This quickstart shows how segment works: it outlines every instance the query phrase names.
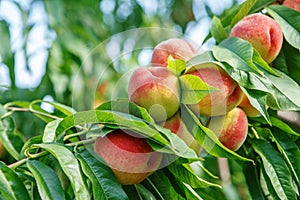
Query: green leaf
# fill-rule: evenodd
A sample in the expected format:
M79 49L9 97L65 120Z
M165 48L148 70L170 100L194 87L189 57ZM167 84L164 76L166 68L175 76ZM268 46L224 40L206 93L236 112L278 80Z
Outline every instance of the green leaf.
M170 180L166 175L164 172L164 169L162 169L156 171L144 181L143 180L143 185L145 185L157 198L162 199L172 199L172 195L171 192L170 192L173 187Z
M54 120L50 122L45 126L42 140L45 143L50 142L54 142L56 137L56 130L60 123L61 123L62 119L56 119L58 120Z
M146 188L141 184L136 184L134 185L138 193L142 198L143 199L147 200L150 199L156 200L155 196Z
M33 148L41 148L45 149L51 153L59 162L64 172L69 179L71 183L76 199L81 200L83 200L90 199L90 195L88 190L87 189L81 173L81 168L77 160L71 151L64 146L59 144L52 143L45 143L43 144L35 144L30 147Z
M49 167L46 165L38 161L34 160L28 160L27 162L27 166L33 175L37 183L38 190L40 195L42 199L51 199L56 200L65 199L65 197L64 192L58 177L54 170Z
M267 77L271 80L273 85L275 89L273 93L275 99L273 100L277 101L279 107L276 109L283 110L299 110L300 108L300 99L297 94L300 92L300 88L298 84L292 79L283 73L277 70L276 71L280 76L281 77L277 77L272 75L267 75ZM272 96L269 97L272 98Z
M252 199L259 200L265 200L265 199L261 185L260 181L259 172L260 170L258 165L252 166L254 165L249 164L245 164L244 166L243 164L243 169L244 173L248 188L249 188L249 192L252 198Z
M182 118L188 129L190 133L192 133L195 138L199 143L206 151L208 153L214 156L219 157L226 157L230 159L236 159L244 161L249 161L253 163L253 161L252 160L241 156L225 147L218 139L216 135L213 131L202 125L198 118L195 115L188 107L184 106L183 105L182 114Z
M56 130L56 135L61 135L67 130L78 125L94 123L98 123L106 125L116 125L122 128L129 129L142 135L146 137L148 142L154 150L161 152L172 154L181 157L193 160L201 160L192 149L189 148L184 141L174 134L168 129L166 129L155 124L150 124L146 123L143 119L138 118L135 116L124 113L108 110L92 110L88 111L84 111L76 113L67 117L63 119L59 125Z
M273 128L271 133L272 135L273 140L275 141L279 150L285 159L287 164L289 167L298 185L298 188L300 188L300 150L299 148L292 139L283 132L279 130L277 130Z
M256 49L253 49L253 63L254 63L261 68L270 73L276 76L279 76L278 73L275 72L268 64L260 55Z
M191 68L190 67L205 63L211 62L215 62L216 61L213 56L211 51L206 51L202 53L193 57L188 61L187 65L187 69Z
M182 91L181 98L181 103L188 104L193 104L197 103L203 98L210 93L213 92L217 91L218 89L208 85L204 82L198 77L193 75L187 74L180 76L179 79L181 87L181 93Z
M97 200L107 200L128 199L127 195L126 194L119 183L109 167L100 161L92 154L85 148L81 148L76 152L76 156L80 162L82 167L82 169L86 176L88 177L92 184L93 192L93 199Z
M222 24L221 20L216 16L213 16L211 24L211 28L210 31L212 36L213 36L217 43L221 43L220 42L228 37L228 35L225 30L225 29Z
M178 59L172 59L174 58L170 55L168 58L168 63L167 68L172 72L178 76L182 74L186 68L186 62L184 60Z
M13 170L8 167L2 162L0 162L0 193L3 197L4 199L15 200L21 200L19 199L26 200L30 200L30 199L29 195L25 186L19 177Z
M213 186L211 187L217 187L221 188L221 186L217 184L213 183L210 182L203 179L196 174L195 173L188 164L185 164L179 165L175 163L173 163L169 165L168 164L168 168L175 177L179 180L189 185L193 188L200 188Z
M295 131L287 124L279 119L280 118L274 117L272 117L270 118L272 126L275 127L279 128L282 131L286 134L289 134L290 136L294 136L292 135L300 137L300 134Z
M53 102L41 100L36 100L32 102L31 101L30 108L34 108L34 106L35 104L44 103L52 105L54 108L62 113L66 116L76 113L76 112L73 108L57 102Z
M272 5L272 6L267 7L267 9L268 13L272 16L279 25L280 26L285 38L288 42L291 45L299 50L300 50L300 17L299 12L285 6Z
M258 153L262 160L263 166L268 176L268 177L271 181L272 185L276 192L276 193L280 199L284 200L290 200L297 199L296 194L296 193L293 189L293 184L291 175L287 165L282 157L279 152L275 150L273 146L268 142L263 140L255 140L253 143L253 147L256 152Z
M249 11L250 11L256 2L256 0L248 0L246 1L241 5L239 10L236 15L232 18L230 26L232 27L239 21L247 15L248 15Z
M270 196L272 199L276 200L280 200L277 194L276 193L275 189L273 188L272 183L267 174L264 168L261 168L261 174L260 176L261 180L260 180L262 188L263 188L264 193L266 196Z
M251 9L249 13L255 13L262 10L267 6L274 2L276 2L276 0L258 0Z
M20 158L22 158L26 157L25 153L26 151L31 145L36 144L42 143L42 136L40 135L36 136L33 136L27 140L25 144L23 146L20 152ZM37 153L36 150L35 153ZM32 153L31 151L30 153Z
M19 159L20 155L18 150L16 146L17 144L18 143L14 143L13 140L14 138L18 139L16 135L15 134L15 125L13 120L11 117L7 117L1 120L0 121L0 140L1 140L3 145L10 155L17 160Z
M96 110L109 110L117 112L125 113L130 114L142 119L151 124L155 124L154 120L153 119L147 111L146 109L135 104L127 99L116 99L118 100L110 101L106 102L97 107Z
M214 46L212 49L213 54L215 58L219 61L228 63L232 68L250 72L255 72L259 74L263 73L253 64L252 60L254 53L252 52L254 52L253 48L249 42L239 38L234 37L230 37L222 41L218 46Z

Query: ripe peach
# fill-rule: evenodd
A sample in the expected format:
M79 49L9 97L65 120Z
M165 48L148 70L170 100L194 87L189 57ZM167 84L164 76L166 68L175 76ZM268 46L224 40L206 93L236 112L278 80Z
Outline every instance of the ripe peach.
M215 133L218 137L221 143L228 148L234 151L238 150L240 147L244 142L247 136L248 128L248 120L246 114L242 109L238 108L234 108L234 109L230 111L224 116L220 116L212 118L211 119L208 127L215 132Z
M243 109L247 115L247 116L252 117L256 117L261 115L259 111L254 107L251 104L249 100L246 95L243 94L242 100L238 106L239 107Z
M214 91L207 95L196 104L188 105L194 113L203 115L208 116L214 116L223 115L234 108L240 103L242 96L242 92L238 84L222 69L214 63L205 63L188 69L186 73L194 75L200 77L205 83L218 89L218 91Z
M293 9L299 12L300 12L300 0L285 0L282 5Z
M200 145L195 139L192 134L188 131L184 123L181 119L180 114L180 112L179 112L171 118L166 121L162 126L168 129L179 137L192 149L198 154L200 150Z
M140 182L153 173L159 166L162 159L162 153L156 152L153 151L146 141L145 138L141 138L137 133L130 131L115 130L104 137L98 137L94 145L94 150L97 154L101 156L102 158L112 170L117 178L120 184L126 185L135 184Z
M164 121L172 116L179 110L180 102L180 89L179 82L177 76L164 67L151 67L149 68L137 68L133 73L130 79L128 87L128 93L130 100L138 105L147 109L150 114L157 122Z
M258 13L254 13L247 16L238 22L232 29L230 35L232 37L237 37L241 38L250 42L255 49L259 52L262 57L267 63L271 63L275 59L279 53L282 46L283 39L283 35L280 27L275 20L263 14Z
M196 51L192 45L185 40L178 38L173 38L162 42L157 45L154 49L151 62L153 66L167 66L167 62L168 58L170 55L175 59L180 59L186 61L190 59L195 55Z

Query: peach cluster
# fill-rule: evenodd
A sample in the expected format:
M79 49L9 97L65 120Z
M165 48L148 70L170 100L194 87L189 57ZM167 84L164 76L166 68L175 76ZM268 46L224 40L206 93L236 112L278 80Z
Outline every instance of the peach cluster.
M189 131L181 118L182 93L182 86L180 80L180 76L189 75L196 77L209 86L216 88L216 89L202 98L197 102L185 105L198 117L205 116L210 120L205 125L213 131L224 146L233 151L238 150L244 142L247 136L248 128L248 117L255 117L261 114L251 104L249 100L240 87L237 82L232 79L230 75L215 63L207 63L189 67L179 75L169 70L168 65L168 59L170 55L175 59L180 59L187 62L198 53L190 43L183 39L173 38L160 43L154 48L150 67L141 67L134 70L129 80L128 89L128 97L131 101L147 110L157 124L163 126L179 136L189 146L198 154L201 148L200 145ZM112 169L121 184L133 184L141 182L143 180L159 167L163 154L153 151L144 138L139 137L137 133L130 131L116 130L103 137L98 137L94 149ZM249 41L267 63L271 63L276 57L280 51L283 39L282 33L277 23L271 18L262 14L251 14L238 22L231 30L230 37L239 37L245 40Z

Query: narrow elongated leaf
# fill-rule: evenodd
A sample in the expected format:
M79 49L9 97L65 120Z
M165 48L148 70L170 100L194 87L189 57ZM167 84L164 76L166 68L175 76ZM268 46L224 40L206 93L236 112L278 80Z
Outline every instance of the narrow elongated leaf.
M187 146L186 143L175 134L174 134L168 129L166 129L155 124L150 125L142 119L135 116L124 113L108 110L91 110L89 111L78 112L63 119L59 125L56 130L56 135L59 135L63 133L67 130L77 125L87 124L92 123L98 123L106 125L116 125L122 128L126 128L136 132L148 138L148 142L154 150L166 153L174 154L178 156L193 160L200 160L203 158L199 158L194 151Z
M76 151L76 156L79 160L81 164L83 171L85 174L90 180L92 184L93 192L93 199L98 200L110 200L125 199L123 200L129 199L119 183L109 167L98 160L91 154L90 154L88 150L84 148L80 148L77 153Z
M251 9L249 13L255 13L262 10L267 6L271 4L272 2L276 2L276 0L257 0L253 7Z
M8 167L2 162L0 162L0 193L3 197L5 199L14 200L18 200L22 199L23 200L30 200L30 198L26 188L22 181L21 181L19 177L13 170Z
M222 24L221 20L216 16L213 16L211 24L211 28L210 31L212 36L213 36L217 43L221 43L220 42L228 37L228 35L225 30L225 29Z
M276 76L278 76L278 75L268 64L261 56L256 49L253 49L253 63L254 63L260 67L262 69Z
M159 199L172 199L172 196L170 191L173 187L170 180L166 175L164 172L164 169L160 169L162 170L159 170L154 173L143 182L143 186L144 185Z
M155 124L154 120L153 119L150 115L145 108L141 107L126 99L117 99L119 100L109 101L104 103L97 107L96 110L109 110L124 113L130 114L135 116L144 120L150 124Z
M245 177L249 190L252 199L259 200L265 200L265 199L262 188L261 187L259 173L260 170L258 165L252 166L254 165L247 164L245 165L243 165L243 169Z
M273 139L276 143L278 147L278 148L285 159L298 185L298 188L300 188L300 150L299 148L292 139L283 132L277 129L277 130L273 128L273 130L271 133L273 137Z
M57 119L52 121L47 124L44 130L43 137L42 139L44 143L50 142L54 142L56 137L56 129L59 125L62 120L63 119Z
M56 200L65 199L64 192L58 177L54 170L49 167L46 165L38 161L34 160L28 160L27 163L28 168L31 172L36 180L39 193L42 199Z
M32 102L31 103L29 107L32 109L34 109L34 105L42 103L50 104L51 105L57 110L64 114L66 116L76 113L76 111L72 108L62 104L55 102L46 101L42 100L36 100Z
M215 133L206 127L201 124L201 123L195 115L188 107L184 106L183 105L182 114L182 118L188 129L190 133L193 133L195 138L204 149L210 154L217 157L226 157L232 159L237 159L245 161L249 161L253 162L252 160L241 156L225 147L218 139Z
M273 93L275 100L278 101L279 109L282 110L299 110L300 108L300 99L297 94L300 92L300 88L298 84L293 80L289 77L283 73L277 70L276 71L280 76L281 77L277 77L272 75L267 75L267 77L271 80L273 85L275 89Z
M230 25L231 25L232 28L238 21L239 21L249 13L249 12L252 8L256 2L256 0L248 0L246 1L241 5L239 10L235 16L233 18Z
M285 200L297 200L296 193L293 189L293 186L292 177L287 165L281 155L274 148L269 142L262 140L255 140L253 144L253 146L254 150L258 153L262 160L263 166L269 178L276 193L280 199Z
M50 152L59 162L63 170L69 179L71 183L76 199L81 200L91 199L90 198L89 192L87 189L80 170L80 166L77 160L71 151L62 145L53 143L46 143L42 144L36 144L31 147L34 148L43 148Z
M279 119L280 118L274 117L269 118L271 119L272 126L276 127L283 131L286 134L288 134L292 136L293 135L300 137L300 134L295 131L287 124Z
M274 18L279 25L280 26L285 38L288 42L291 45L300 50L300 25L299 20L300 22L300 17L299 12L289 8L285 6L272 5L272 6L267 7L267 10L270 15Z
M210 182L203 179L197 175L193 172L189 165L185 164L181 165L177 165L176 163L173 163L169 165L168 168L173 174L177 179L189 185L193 188L200 188L212 186L213 187L217 187L221 188L221 186Z
M260 182L262 186L264 192L266 196L271 196L273 200L280 200L277 194L276 193L275 189L273 188L272 183L267 174L264 168L261 168L261 175L260 179L261 178Z
M239 38L234 37L230 37L222 41L218 46L214 46L212 49L213 54L215 58L219 61L228 63L231 66L236 69L255 72L259 74L263 73L254 65L252 61L253 55L253 48L250 43L246 41Z
M141 184L136 184L135 187L137 191L142 198L142 199L149 200L147 199L156 200L155 196L146 188Z

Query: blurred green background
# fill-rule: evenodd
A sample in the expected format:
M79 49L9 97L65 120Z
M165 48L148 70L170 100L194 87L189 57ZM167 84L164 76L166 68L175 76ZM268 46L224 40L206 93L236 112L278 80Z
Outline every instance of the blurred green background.
M182 1L168 0L162 1L154 0L148 1L136 0L79 0L75 1L67 0L0 0L0 103L4 104L13 101L29 101L40 99L59 102L73 107L78 110L89 109L93 107L95 98L99 104L103 100L111 98L112 90L123 98L122 89L123 83L118 83L122 91L114 91L116 85L127 71L135 67L149 64L153 47L163 40L174 37L185 37L192 41L200 49L210 48L214 41L203 42L209 31L210 22L213 15L222 15L229 8L241 2L233 0L212 1L206 0L192 0ZM16 117L17 127L27 138L38 133L43 130L44 123L27 113L18 113ZM45 109L52 110L50 106L45 105Z

